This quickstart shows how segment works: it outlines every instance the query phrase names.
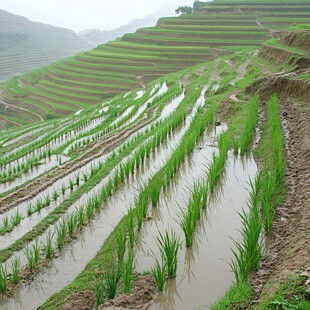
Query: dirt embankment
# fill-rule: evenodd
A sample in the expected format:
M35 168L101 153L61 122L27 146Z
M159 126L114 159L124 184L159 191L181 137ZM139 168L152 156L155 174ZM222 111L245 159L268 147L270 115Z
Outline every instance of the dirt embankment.
M156 285L154 280L152 276L148 275L139 275L137 280L133 284L131 293L127 294L120 294L116 295L114 299L108 300L103 304L99 306L97 310L111 309L109 310L138 309L146 309L152 303L153 297L156 291ZM61 310L85 310L89 309L90 310L95 309L95 305L96 297L94 292L90 290L86 290L69 295L65 300Z
M267 252L262 262L260 270L252 276L251 281L257 298L260 298L267 294L272 293L278 286L289 274L302 272L310 267L310 245L309 241L310 223L310 102L310 82L297 79L290 79L284 76L282 77L277 76L268 79L260 83L259 89L262 95L263 103L267 101L271 94L277 93L280 99L280 110L283 129L286 140L286 175L287 195L284 202L280 207L276 209L274 227L272 234L268 240L268 247ZM268 280L269 285L264 287Z
M294 31L283 31L279 38L279 43L290 47L293 47L305 50L305 51L310 52L310 31L308 30L298 30Z

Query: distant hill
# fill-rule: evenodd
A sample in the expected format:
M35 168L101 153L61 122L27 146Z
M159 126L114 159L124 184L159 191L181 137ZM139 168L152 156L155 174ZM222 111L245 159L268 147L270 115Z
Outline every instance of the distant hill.
M124 35L124 34L129 33L135 32L138 28L154 26L159 18L166 15L172 15L174 12L174 8L171 6L167 6L157 11L152 14L140 19L135 19L128 23L129 24L124 25L112 30L87 29L80 32L77 34L87 41L91 42L97 45L100 44L106 43Z
M27 18L10 13L0 9L0 81L6 80L30 70L39 67L46 65L54 61L91 48L93 46L77 35L72 31L67 29L55 27L46 24L29 21Z

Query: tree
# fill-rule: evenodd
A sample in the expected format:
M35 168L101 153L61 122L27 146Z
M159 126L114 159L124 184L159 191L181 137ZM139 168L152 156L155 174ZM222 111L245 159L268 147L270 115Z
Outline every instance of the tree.
M193 8L189 6L181 6L179 7L175 10L176 14L182 13L183 14L191 14L193 12Z
M197 12L203 4L204 2L196 0L195 2L194 0L193 7L193 12Z

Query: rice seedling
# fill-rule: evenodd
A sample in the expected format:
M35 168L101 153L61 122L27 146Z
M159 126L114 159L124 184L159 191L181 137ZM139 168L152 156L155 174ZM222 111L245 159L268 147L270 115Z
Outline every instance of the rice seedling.
M233 146L234 154L237 155L238 155L239 151L239 143L237 139L234 139L233 142Z
M124 263L123 278L123 287L124 293L128 293L131 291L133 276L133 254L132 250L129 250L128 255L127 261Z
M65 240L67 233L67 226L65 221L64 220L57 226L56 230L57 238L56 243L57 241L57 248L60 250L62 250L65 242Z
M45 256L47 259L51 259L53 253L52 244L54 233L50 232L52 231L50 229L47 234L45 239L45 243L43 245L43 252Z
M75 175L75 183L78 187L80 184L80 174L76 174L78 175Z
M235 242L236 250L232 250L234 259L231 263L231 267L235 275L236 280L238 283L243 282L247 280L250 272L258 270L260 261L262 254L262 247L260 243L260 237L262 229L262 224L260 220L259 206L258 204L259 198L256 196L259 195L255 186L260 184L259 177L260 179L260 175L258 175L254 184L251 181L251 190L250 199L248 202L249 211L247 212L244 210L239 214L241 218L242 224L241 234L242 236L241 241Z
M58 191L54 189L52 196L53 196L53 200L56 202L59 196L58 192L56 192Z
M11 224L13 227L18 226L21 222L22 217L21 216L18 210L17 210L15 214L11 217Z
M103 304L104 304L105 298L104 294L105 288L103 281L100 281L96 286L95 290L96 298L96 308L97 310L99 306Z
M256 125L258 121L258 96L255 96L251 102L249 104L249 112L247 118L245 127L240 140L240 154L243 155L247 150L249 145L252 140L255 130Z
M118 262L120 265L123 261L124 256L126 248L126 235L123 230L124 229L120 229L117 233L116 240L117 238L118 252Z
M129 212L128 210L127 226L129 238L129 243L131 248L133 248L134 244L135 234L134 217L134 213L133 209L130 208Z
M75 230L78 222L77 214L74 212L73 212L66 218L68 233L69 231L70 236L73 236Z
M178 252L180 248L181 244L178 237L177 238L176 234L172 231L170 235L167 230L164 235L159 232L159 237L156 238L159 249L163 258L163 260L166 264L167 268L167 274L169 278L172 278L176 276L178 259Z
M14 284L18 284L20 281L20 268L21 264L20 257L15 257L11 262L12 278L12 280Z
M107 294L108 299L112 299L115 297L117 289L117 286L121 278L122 274L122 269L120 265L119 267L118 265L117 270L114 265L113 265L109 273L106 273L104 277L105 281L105 287Z
M167 269L166 266L166 264L162 258L162 263L161 265L157 259L156 258L155 268L154 266L151 270L151 272L155 280L158 290L158 291L162 291L164 287Z
M45 201L44 202L45 206L50 206L51 200L49 195L48 193L45 197Z
M34 251L33 249L29 249L28 246L23 250L25 251L23 251L26 257L28 264L29 270L32 271L33 271L36 265L35 260L35 256Z
M85 171L83 174L83 178L84 182L87 182L89 178L89 176Z
M91 200L89 200L86 206L86 215L88 220L89 220L93 217L94 213L94 206Z
M61 189L62 195L65 195L66 189L66 188L65 184L62 184Z
M36 202L35 209L36 207L35 211L37 212L41 211L42 208L43 210L44 206L43 201L40 199L39 198Z
M31 203L28 203L26 211L26 213L28 217L32 215L34 211L33 210L33 205L32 207Z
M272 195L273 195L276 184L276 179L269 171L265 172L262 179L261 190L261 207L263 215L264 222L264 226L267 233L270 232L273 226L274 214L274 208L272 202Z
M4 230L8 230L10 225L9 219L8 216L5 216L2 220L2 229Z
M74 180L70 178L69 181L69 187L72 192L74 188Z
M77 212L78 225L79 225L81 229L84 226L85 222L85 211L83 206L81 206L77 209L76 213Z
M36 265L39 262L40 258L40 248L38 243L38 239L36 239L35 244L33 245L34 261Z
M6 265L2 264L0 266L0 291L3 295L5 293L8 287L8 279L7 281L8 276L7 272Z

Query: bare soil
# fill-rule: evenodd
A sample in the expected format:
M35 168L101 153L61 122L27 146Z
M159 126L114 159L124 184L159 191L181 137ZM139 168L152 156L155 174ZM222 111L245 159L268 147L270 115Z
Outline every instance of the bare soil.
M285 177L287 188L287 196L283 204L276 210L274 226L272 234L267 241L267 252L262 262L260 270L251 276L251 282L257 298L261 298L272 293L289 274L305 272L310 266L310 245L309 241L310 223L310 104L306 95L300 100L300 90L292 88L288 94L287 88L282 88L282 93L278 93L280 97L280 106L282 123L286 141L286 160L287 164ZM280 91L278 87L274 88L277 84L275 79L273 84L269 79L268 88L264 95L267 97L274 92Z

